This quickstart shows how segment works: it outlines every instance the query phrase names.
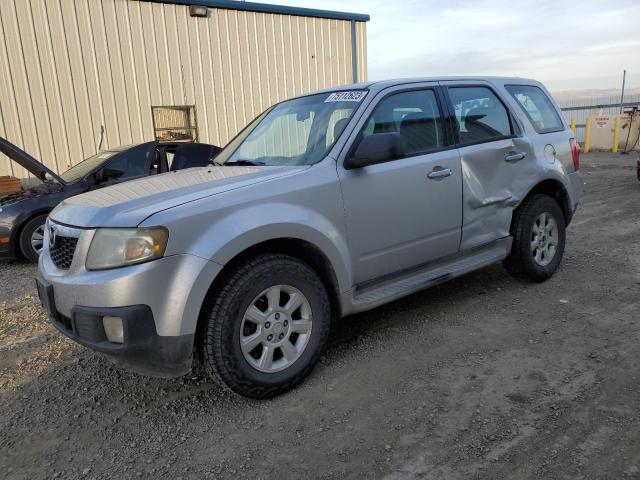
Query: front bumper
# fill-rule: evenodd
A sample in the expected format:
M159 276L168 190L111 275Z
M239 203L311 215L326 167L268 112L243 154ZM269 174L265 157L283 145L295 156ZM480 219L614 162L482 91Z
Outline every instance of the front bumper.
M69 269L59 269L51 260L48 243L49 232L47 228L44 241L45 247L40 257L38 279L41 298L54 326L63 333L81 344L109 355L114 361L132 370L147 374L165 376L177 376L188 372L191 365L193 345L200 310L209 288L222 267L214 262L192 255L173 255L145 263L107 270L89 271L84 266L87 251L95 230L76 230L78 240ZM121 317L125 326L125 341L122 345L106 341L101 319L105 316Z
M86 347L106 354L115 364L145 375L167 377L173 377L183 375L191 369L194 334L173 337L164 337L157 334L151 309L145 305L106 308L74 307L69 317L60 314L56 307L53 286L37 281L38 294L52 324L63 334ZM102 320L104 316L119 317L123 321L124 343L116 343L108 340L104 329Z
M15 254L13 229L5 226L0 226L0 260L11 260L16 258Z

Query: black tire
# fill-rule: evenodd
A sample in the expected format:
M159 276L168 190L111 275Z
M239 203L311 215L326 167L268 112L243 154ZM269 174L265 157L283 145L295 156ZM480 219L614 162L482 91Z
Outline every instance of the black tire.
M203 319L206 323L202 336L202 358L207 373L237 394L256 399L270 398L288 391L303 381L313 369L323 349L329 334L331 314L329 301L325 287L316 273L307 265L296 258L281 254L263 254L247 261L239 266L224 279L224 284L211 300L205 310ZM255 369L245 357L240 346L240 330L245 312L255 298L274 285L289 285L300 291L308 301L312 314L312 327L306 346L298 358L288 367L281 371L266 373Z
M24 257L29 261L33 263L38 263L39 252L35 250L31 243L32 234L40 227L44 226L48 215L46 214L34 217L25 224L21 232L19 240L20 250Z
M550 278L556 271L562 259L565 246L565 218L559 205L552 197L542 194L537 194L525 200L523 204L515 211L511 229L513 243L510 255L505 259L504 264L509 273L518 278L535 282L541 282ZM531 245L533 238L533 225L542 213L553 216L557 227L557 246L550 262L546 265L541 265L535 260Z

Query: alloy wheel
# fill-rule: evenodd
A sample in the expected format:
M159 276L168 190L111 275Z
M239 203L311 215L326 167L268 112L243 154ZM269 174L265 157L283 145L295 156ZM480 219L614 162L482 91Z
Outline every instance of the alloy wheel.
M240 341L242 353L249 364L257 370L266 373L274 373L285 369L289 367L300 358L308 344L312 329L312 313L310 304L306 297L297 288L287 285L275 285L265 290L255 297L245 312L240 327Z
M547 212L542 212L536 219L533 224L531 234L531 252L536 263L541 266L547 266L553 259L557 250L558 244L558 230L555 218Z

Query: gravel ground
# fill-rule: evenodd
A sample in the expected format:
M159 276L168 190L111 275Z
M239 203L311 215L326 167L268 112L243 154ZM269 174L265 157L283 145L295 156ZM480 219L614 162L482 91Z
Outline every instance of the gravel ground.
M173 380L151 379L117 370L106 360L55 333L39 310L33 284L34 266L22 264L0 264L0 477L13 479L68 478L423 478L446 479L479 478L640 478L640 360L638 286L640 282L640 190L633 166L636 156L582 155L585 189L582 206L569 230L565 259L556 277L543 284L527 284L510 279L499 264L386 306L336 323L328 350L310 379L295 391L270 401L252 401L234 396L195 374Z

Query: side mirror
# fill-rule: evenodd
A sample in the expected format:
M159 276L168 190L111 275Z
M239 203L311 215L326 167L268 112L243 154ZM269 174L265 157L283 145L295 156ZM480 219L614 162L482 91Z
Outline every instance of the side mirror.
M352 169L359 168L393 159L400 158L404 155L404 148L401 136L395 131L390 133L383 133L373 134L362 138L353 155L345 160L344 167L347 169Z
M109 180L115 180L121 177L124 173L123 171L106 167L96 173L95 180L96 178L96 184L100 184L105 182Z

